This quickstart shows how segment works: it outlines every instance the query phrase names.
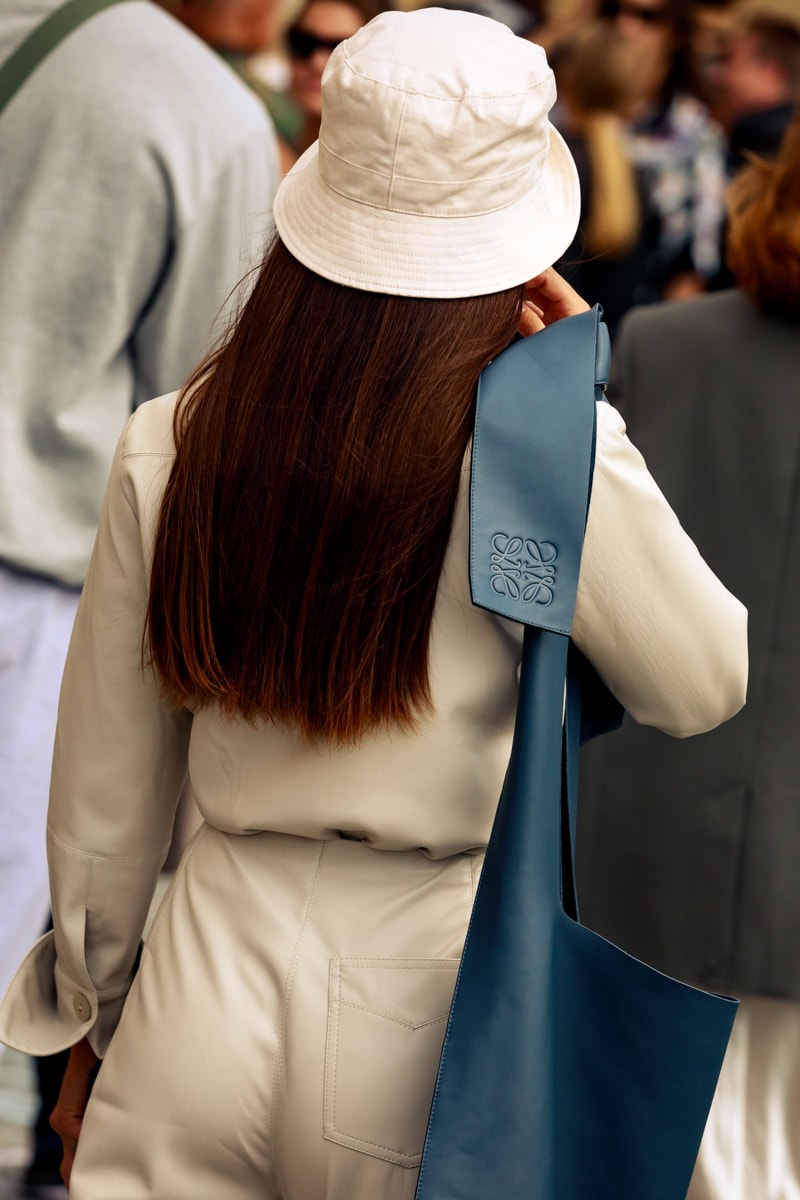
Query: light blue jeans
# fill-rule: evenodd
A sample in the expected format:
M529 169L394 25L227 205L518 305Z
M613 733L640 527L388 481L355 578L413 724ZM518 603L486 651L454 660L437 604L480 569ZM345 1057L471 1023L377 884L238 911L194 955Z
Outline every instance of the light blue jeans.
M16 573L0 565L0 997L5 991L15 970L34 941L43 932L49 908L49 893L45 841L45 826L58 697L65 657L80 592L38 578Z

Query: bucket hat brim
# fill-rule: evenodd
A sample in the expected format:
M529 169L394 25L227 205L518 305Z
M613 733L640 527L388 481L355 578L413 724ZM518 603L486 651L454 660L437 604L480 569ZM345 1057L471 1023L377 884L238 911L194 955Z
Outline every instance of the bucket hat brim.
M560 133L550 124L548 148L537 187L517 201L494 210L462 216L433 216L375 207L340 194L324 181L319 169L319 145L316 141L301 157L281 183L272 209L278 234L289 251L308 268L329 280L365 291L430 298L454 298L490 294L528 281L556 262L574 240L580 213L580 188L574 160Z

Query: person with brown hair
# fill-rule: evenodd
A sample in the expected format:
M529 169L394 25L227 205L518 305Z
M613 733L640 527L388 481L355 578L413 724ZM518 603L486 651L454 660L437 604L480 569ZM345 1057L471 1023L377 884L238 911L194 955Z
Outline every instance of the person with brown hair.
M556 92L543 50L493 20L461 11L384 13L332 51L323 81L321 134L280 185L273 209L278 234L229 337L180 392L142 406L121 439L64 676L49 822L55 932L29 954L0 1008L0 1037L37 1052L74 1047L56 1115L73 1199L412 1200L455 975L513 736L521 630L471 603L468 571L469 452L478 375L513 339L587 307L550 267L575 235L580 203L576 167L548 117ZM665 502L610 406L597 404L597 451L572 637L635 718L684 737L726 720L743 703L747 669L745 611L706 566ZM187 767L204 823L186 851L142 950L141 933ZM90 1075L103 1061L87 1107Z
M800 319L800 116L795 116L780 144L776 163L750 156L750 164L735 177L728 191L728 206L730 226L727 250L728 263L740 288L758 309L768 314L796 322Z
M733 7L727 50L714 76L720 112L728 132L730 168L734 171L745 162L748 151L764 157L773 157L800 101L800 6L796 0L739 0Z
M683 744L632 725L584 751L578 845L578 878L584 921L640 958L690 983L742 997L690 1194L691 1200L783 1200L800 1195L800 985L798 872L800 868L800 760L797 756L800 556L800 117L794 118L774 162L754 161L735 178L729 190L728 260L738 287L683 303L664 305L633 314L624 321L615 347L609 391L682 523L714 570L749 607L751 672L747 707L725 726Z

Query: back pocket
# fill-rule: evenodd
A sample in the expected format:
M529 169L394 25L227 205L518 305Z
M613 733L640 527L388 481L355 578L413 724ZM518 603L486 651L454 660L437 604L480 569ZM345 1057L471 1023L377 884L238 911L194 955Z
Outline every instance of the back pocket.
M459 959L422 959L338 958L331 960L330 973L324 1111L324 1138L405 1167L419 1167L447 1019L459 964Z

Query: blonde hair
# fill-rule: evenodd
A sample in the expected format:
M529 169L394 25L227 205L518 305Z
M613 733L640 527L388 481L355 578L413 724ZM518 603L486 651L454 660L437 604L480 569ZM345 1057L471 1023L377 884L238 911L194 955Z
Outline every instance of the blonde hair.
M591 23L575 36L559 64L559 86L568 106L575 128L584 138L591 171L590 205L582 226L585 253L589 256L619 257L632 247L639 233L641 213L634 169L626 146L624 118L630 108L641 96L644 84L640 60L635 47L621 37L610 21L600 20Z

